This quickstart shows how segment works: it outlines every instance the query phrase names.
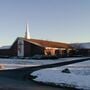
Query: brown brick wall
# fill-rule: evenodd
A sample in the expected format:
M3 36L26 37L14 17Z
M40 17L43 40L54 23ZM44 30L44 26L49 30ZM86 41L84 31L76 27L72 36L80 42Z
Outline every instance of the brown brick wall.
M24 42L24 52L25 50L24 56L27 57L31 57L35 55L39 55L44 54L44 48L41 47L29 42L25 41Z
M31 44L25 41L24 42L24 56L26 57L30 57L31 55L30 54L31 50L30 46L31 48Z
M0 57L9 56L10 56L10 50L8 49L0 49Z
M38 55L44 55L44 48L36 45L35 44L31 44L31 56Z
M10 55L13 56L17 56L17 39L12 46L10 50Z

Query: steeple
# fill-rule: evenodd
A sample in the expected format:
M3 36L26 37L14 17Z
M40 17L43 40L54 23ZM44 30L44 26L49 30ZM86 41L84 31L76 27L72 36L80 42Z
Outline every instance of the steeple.
M25 36L26 39L30 39L29 27L27 23L26 25L26 29Z

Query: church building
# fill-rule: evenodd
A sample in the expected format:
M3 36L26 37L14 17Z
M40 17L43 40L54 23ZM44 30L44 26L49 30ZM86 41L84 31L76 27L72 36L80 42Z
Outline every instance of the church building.
M0 57L17 57L21 58L26 57L34 57L36 55L51 56L56 56L61 57L72 56L73 54L72 52L74 49L71 45L64 43L51 41L36 39L31 38L30 36L28 24L27 23L26 28L25 37L18 37L13 43L10 47L5 49L6 48L0 48Z

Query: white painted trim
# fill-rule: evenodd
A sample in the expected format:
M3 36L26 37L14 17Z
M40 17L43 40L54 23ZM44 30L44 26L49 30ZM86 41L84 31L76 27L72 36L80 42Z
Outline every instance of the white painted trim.
M24 41L21 37L20 39L19 37L17 45L17 49L18 55L16 56L20 57L24 57Z

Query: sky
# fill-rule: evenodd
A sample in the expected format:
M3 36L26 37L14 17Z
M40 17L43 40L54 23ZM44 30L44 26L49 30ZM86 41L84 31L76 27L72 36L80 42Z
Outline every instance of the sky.
M90 31L90 0L0 0L0 46L5 45L9 45L13 43L17 37L24 37L25 29L26 28L25 26L27 22L29 25L31 38L34 38L48 40L61 42L70 43L86 42L90 42L90 35L89 37Z

